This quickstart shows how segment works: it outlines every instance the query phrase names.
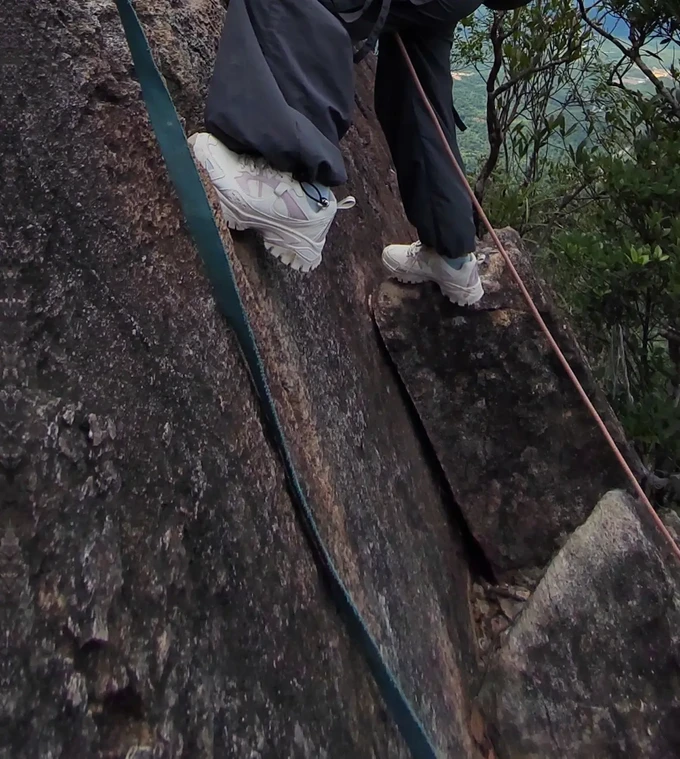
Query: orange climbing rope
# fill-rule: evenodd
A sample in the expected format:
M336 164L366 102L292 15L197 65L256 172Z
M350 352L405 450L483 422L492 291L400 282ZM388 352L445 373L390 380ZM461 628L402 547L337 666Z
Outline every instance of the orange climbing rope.
M600 415L595 408L541 315L522 279L476 197L461 167L456 159L432 105L424 90L401 36L396 34L397 41L418 92L435 126L451 162L468 191L473 204L520 290L532 314L604 437L660 532L668 542L673 553L680 561L680 548L658 515L646 494L619 449Z

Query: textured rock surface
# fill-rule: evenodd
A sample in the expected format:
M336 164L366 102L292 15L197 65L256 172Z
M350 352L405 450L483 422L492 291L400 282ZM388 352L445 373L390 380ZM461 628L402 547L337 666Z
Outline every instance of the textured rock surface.
M483 269L488 294L474 311L455 308L434 288L405 287L391 282L383 283L375 300L375 317L389 352L419 414L470 529L499 575L519 569L543 566L573 529L584 521L595 504L608 489L625 485L623 474L526 307L501 258L488 243L481 244L479 253L486 258ZM502 237L576 372L592 394L597 394L577 345L564 325L553 318L515 233L506 230ZM624 440L617 423L610 427L619 440Z
M657 532L640 521L633 500L621 491L606 494L584 525L578 528L554 560L514 626L510 629L485 679L479 702L493 726L491 733L499 759L564 759L613 759L618 757L668 759L680 756L680 571Z
M324 592L284 488L281 469L269 446L233 338L219 318L148 126L112 0L6 0L0 7L2 35L0 98L2 317L0 480L0 758L54 758L403 757L407 752L366 670ZM321 527L346 581L428 729L445 756L473 756L465 686L476 672L468 604L468 572L460 536L384 355L368 311L367 296L380 282L380 242L407 236L384 148L368 109L370 71L360 70L357 123L347 142L349 170L360 207L333 235L324 268L305 280L269 261L247 240L237 246L236 270L273 380L273 389ZM136 4L188 129L195 129L223 15L219 0L140 0Z

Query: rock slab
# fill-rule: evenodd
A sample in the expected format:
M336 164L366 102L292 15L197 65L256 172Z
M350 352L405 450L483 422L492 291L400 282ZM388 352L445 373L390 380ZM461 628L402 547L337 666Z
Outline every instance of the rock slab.
M475 309L453 307L435 287L408 287L392 282L382 284L375 300L374 315L388 351L424 425L456 499L473 534L499 577L512 576L516 571L543 567L571 532L586 519L595 504L608 489L625 486L626 478L527 308L501 257L487 241L479 249L487 295ZM501 236L576 373L606 413L613 433L624 447L623 433L600 397L572 334L555 317L515 233L507 229Z

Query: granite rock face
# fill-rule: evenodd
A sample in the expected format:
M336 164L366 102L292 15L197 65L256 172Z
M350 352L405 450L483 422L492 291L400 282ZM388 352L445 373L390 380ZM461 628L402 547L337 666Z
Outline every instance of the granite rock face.
M0 759L407 758L406 748L321 582L294 512L234 338L219 315L151 133L113 3L108 0L8 0L0 6L0 172L0 357ZM430 290L384 285L374 307L389 355L371 317L369 298L383 280L379 259L382 243L413 239L400 207L389 159L370 108L373 62L357 69L356 123L345 145L351 191L359 205L333 228L322 268L304 278L268 258L254 237L225 238L303 483L337 567L434 742L444 757L613 756L670 756L677 747L677 577L623 495L609 496L559 553L532 597L520 585L497 585L495 603L507 621L481 690L468 589L490 586L471 573L470 531L499 575L541 568L587 515L603 491L622 482L533 328L497 257L486 257L487 297L479 309L463 315ZM220 0L137 0L136 6L188 132L200 127L202 103L225 11ZM588 374L565 327L556 325L580 373ZM528 266L525 272L542 308L549 308ZM453 492L470 528L461 525ZM394 373L393 360L412 398Z
M0 572L0 758L125 759L264 757L406 757L406 748L325 592L291 506L277 457L271 448L235 342L216 308L151 133L114 6L110 0L8 0L0 6L2 34L0 104L1 205ZM323 267L306 279L283 269L246 236L230 252L272 381L273 389L306 489L338 567L416 709L444 756L475 756L467 695L477 667L468 604L469 573L461 534L413 424L411 411L383 353L366 301L380 281L380 243L408 238L386 152L370 109L371 63L358 69L357 122L347 141L348 168L359 207L333 234ZM200 126L201 107L224 13L220 0L138 0L136 5L188 132Z
M584 525L577 529L556 557L512 628L508 631L486 674L479 701L492 728L490 732L499 759L564 759L616 759L620 757L670 759L680 754L680 569L656 530L640 519L635 502L622 491L607 493Z
M486 296L474 309L459 309L448 302L435 288L407 287L391 282L382 283L374 303L375 316L388 350L416 408L471 531L499 577L514 577L519 570L540 571L567 537L584 520L607 489L626 486L625 476L528 310L501 257L487 241L479 246ZM621 447L626 448L622 431L595 386L586 363L568 327L556 318L514 231L508 229L500 234L528 287L576 373L600 407Z

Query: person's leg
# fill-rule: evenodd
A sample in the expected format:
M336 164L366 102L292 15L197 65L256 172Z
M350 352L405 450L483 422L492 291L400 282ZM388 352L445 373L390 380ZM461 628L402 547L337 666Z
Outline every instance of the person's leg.
M406 216L419 233L420 243L413 246L390 246L383 255L385 265L391 273L406 281L437 281L449 298L460 304L474 303L483 293L474 259L475 233L472 205L466 186L455 170L413 82L394 34L399 32L424 89L438 116L442 127L459 165L463 164L457 144L453 104L450 56L455 23L479 7L478 0L431 0L415 6L410 0L394 0L387 29L380 39L375 98L377 114L392 154Z
M260 155L274 168L292 173L298 178L331 186L343 184L347 180L339 143L349 127L354 100L354 78L351 41L342 23L318 0L230 0L205 108L205 128L233 150Z
M450 59L454 28L457 22L480 6L479 0L432 0L416 6L408 0L394 0L387 28L380 40L375 95L376 112L390 148L407 217L416 228L423 243L435 249L442 255L454 258L467 255L475 250L475 230L471 202L466 189L446 154L434 125L417 92L392 32L399 32L425 91L434 108L456 158L463 165L456 139Z
M262 233L266 250L287 264L304 272L315 268L320 262L326 236L337 209L351 207L353 198L338 204L329 187L346 182L346 174L338 143L348 128L354 95L351 40L340 21L317 0L230 0L206 105L205 122L207 132L190 137L196 160L206 169L218 194L227 224L234 229L255 229Z

